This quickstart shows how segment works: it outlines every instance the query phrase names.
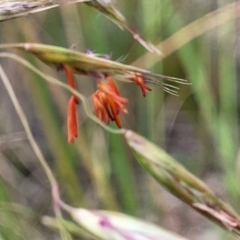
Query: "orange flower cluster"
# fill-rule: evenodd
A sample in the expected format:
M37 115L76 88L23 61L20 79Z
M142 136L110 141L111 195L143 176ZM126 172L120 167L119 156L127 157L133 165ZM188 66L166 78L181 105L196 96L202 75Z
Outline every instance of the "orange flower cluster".
M136 73L132 76L134 77L131 77L131 80L137 84L140 88L142 92L142 96L145 97L147 92L152 90L148 87L146 85L144 81L144 79L141 73Z
M121 97L114 81L111 77L107 77L106 80L102 80L98 82L98 89L93 95L93 102L97 117L102 121L108 124L112 121L115 121L118 127L121 128L122 124L118 113L122 112L126 114L128 112L125 106L128 102L129 101L125 98Z
M96 115L100 120L107 124L108 124L112 121L114 121L120 129L122 125L119 115L121 112L127 114L128 112L125 106L128 102L128 99L121 97L119 93L118 89L112 77L109 76L102 80L98 80L97 91L93 95L93 104L95 109ZM68 106L67 128L68 130L68 142L73 143L75 139L78 135L77 108L77 104L79 104L79 100L77 96L72 95L69 101ZM137 84L140 88L144 97L145 97L147 92L152 90L147 87L141 74L142 73L134 73L130 79ZM68 83L72 88L76 89L74 76L72 70L68 66L64 66L63 68L65 72Z

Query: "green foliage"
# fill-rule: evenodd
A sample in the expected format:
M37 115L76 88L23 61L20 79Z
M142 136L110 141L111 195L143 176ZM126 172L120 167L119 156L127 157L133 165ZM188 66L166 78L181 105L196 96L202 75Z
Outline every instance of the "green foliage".
M192 86L180 85L179 98L168 94L156 85L144 100L135 85L123 82L117 82L123 96L129 99L128 110L130 114L122 116L124 128L135 131L159 145L189 170L209 185L212 191L239 210L238 163L237 154L239 146L238 80L239 57L237 54L239 34L235 27L239 25L239 4L227 0L205 1L154 0L150 1L116 1L116 7L124 16L128 24L135 27L150 42L155 42L162 55L148 52L127 32L120 29L100 12L84 4L64 4L57 8L0 23L0 44L8 44L22 42L31 42L59 46L67 52L85 52L89 49L96 53L111 55L112 61L119 59L119 65L149 71L188 80ZM203 239L213 232L216 239L235 239L231 236L227 236L218 228L214 228L205 218L201 218L179 201L166 193L146 171L142 170L136 162L125 141L119 136L102 131L101 127L86 116L83 108L79 105L79 136L74 145L68 145L66 133L66 117L69 92L59 86L44 81L35 74L11 60L0 58L1 64L13 86L20 104L23 108L34 136L58 182L62 198L70 205L87 209L104 209L124 212L165 227L186 237L193 239ZM58 239L59 235L56 229L60 229L62 239L68 239L68 235L63 232L67 229L73 234L73 239L80 239L75 232L79 228L58 219L45 223L49 227L43 227L39 220L44 215L52 215L52 196L45 173L25 139L11 138L6 139L10 133L22 132L22 126L17 117L5 89L1 84L0 141L1 156L0 171L1 183L0 190L2 218L0 216L0 239ZM96 80L88 76L77 76L79 92L90 97L96 89ZM32 58L27 54L18 53L44 73L65 81L61 73ZM29 213L26 208L22 209L25 221L18 227L22 214L14 211L14 205L5 202L26 206L34 212ZM198 211L209 214L209 208L196 204ZM180 172L176 169L173 173L181 173L182 168L177 165ZM144 153L151 155L153 151L143 150ZM13 159L9 153L14 153L17 157ZM59 1L52 1L57 7ZM187 185L194 183L193 178ZM166 167L172 167L167 161Z

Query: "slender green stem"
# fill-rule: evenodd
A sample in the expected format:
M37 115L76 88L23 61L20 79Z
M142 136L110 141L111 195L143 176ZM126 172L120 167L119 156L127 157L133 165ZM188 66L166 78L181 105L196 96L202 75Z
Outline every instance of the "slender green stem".
M38 146L33 136L30 128L28 122L27 118L21 106L18 101L18 100L10 83L1 65L0 66L0 75L2 79L2 81L9 95L15 109L20 119L27 136L31 146L37 157L49 181L51 188L51 190L52 194L54 211L57 218L62 218L61 213L61 211L59 207L59 198L60 200L59 189L58 184L49 166L46 161L42 152ZM60 232L62 239L71 239L70 235L62 228Z
M46 162L44 158L43 154L35 141L28 123L28 121L24 112L18 101L16 96L10 83L1 65L0 66L0 75L2 79L2 81L8 93L16 111L22 123L27 136L32 147L48 178L52 189L58 189L57 182L50 168Z

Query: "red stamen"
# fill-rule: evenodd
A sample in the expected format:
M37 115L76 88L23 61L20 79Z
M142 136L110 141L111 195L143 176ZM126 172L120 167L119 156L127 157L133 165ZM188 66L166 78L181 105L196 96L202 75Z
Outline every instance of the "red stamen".
M67 126L68 132L68 141L69 143L73 143L75 139L78 135L77 113L77 108L76 106L79 102L78 96L72 95L69 101L68 106ZM66 66L63 66L66 76L68 85L75 89L76 89L75 80L73 73L70 67Z
M70 67L69 67L65 65L64 67L63 65L63 68L65 72L67 80L68 85L75 89L76 89L75 80L73 73ZM77 97L75 95L74 99L77 105L79 102L79 101Z
M68 135L68 141L69 143L73 143L75 138L77 138L78 134L77 117L76 105L75 96L72 96L69 101L68 108L68 117L67 121Z
M111 87L113 91L114 89L114 92L118 95L120 95L117 87L112 77L107 77L108 85L109 83L110 89Z
M100 81L98 84L98 89L103 92L107 94L107 95L113 99L114 99L114 102L118 105L118 109L126 114L128 113L127 109L123 106L128 103L128 99L124 98L120 96L117 88L113 80L110 77L106 80L108 80L108 82Z
M142 92L142 96L145 97L147 92L152 90L148 87L146 85L144 81L144 78L141 73L134 73L135 75L130 79L133 81L139 86Z
M116 122L117 125L120 129L122 126L121 121L119 117L119 111L118 107L114 101L113 100L113 99L107 96L108 101L109 105L109 107L113 116L113 119L112 120Z
M121 128L122 124L119 115L120 111L121 112L127 113L128 112L125 106L128 102L127 98L120 97L118 89L114 81L111 77L107 77L107 81L103 80L98 82L98 90L94 93L93 98L93 102L96 113L96 116L102 121L107 124L111 121L115 121L118 127Z
M109 123L111 119L110 113L108 109L107 104L104 93L103 93L98 90L97 90L93 96L93 102L96 113L96 115L99 119L107 124L109 124Z
M71 68L65 65L66 66L63 66L66 76L68 83L68 85L75 89L76 89L74 76L72 72Z

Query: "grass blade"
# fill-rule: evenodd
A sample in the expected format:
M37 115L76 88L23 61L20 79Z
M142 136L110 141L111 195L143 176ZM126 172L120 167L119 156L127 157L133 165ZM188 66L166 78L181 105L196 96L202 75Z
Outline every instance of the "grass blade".
M107 76L111 76L115 79L127 82L134 82L134 79L140 77L145 84L160 86L167 92L176 96L178 88L170 83L185 84L189 84L187 80L153 73L144 69L131 66L127 65L114 61L99 57L93 54L88 54L73 50L65 48L49 45L33 43L13 43L11 44L1 44L0 48L14 48L22 50L31 53L45 63L49 65L53 66L58 69L62 69L64 65L67 66L76 74L86 75L94 77L99 79L103 78ZM168 80L168 84L164 82Z
M152 44L148 42L128 23L123 15L115 8L111 2L112 1L97 0L94 0L84 3L92 7L93 7L102 13L113 22L118 25L121 29L125 29L132 34L133 38L137 40L140 44L150 52L154 52L158 54L161 54L158 48L157 48Z
M151 240L161 239L168 240L187 240L187 239L165 230L155 225L119 212L104 211L102 210L91 211L86 209L78 209L72 208L68 210L73 218L79 225L98 239L105 240L109 239L114 240L140 240L138 239Z
M225 229L230 231L240 236L240 218L236 212L227 204L220 199L199 179L189 172L180 164L163 150L139 135L129 130L125 134L126 141L133 151L140 165L146 170L162 185L173 194L197 211L206 217L215 222Z
M1 1L0 4L0 22L20 17L29 15L35 13L51 9L52 8L60 7L60 6L65 4L66 5L81 2L85 2L90 0L72 0L63 2L63 1L40 0L26 0L24 1Z

